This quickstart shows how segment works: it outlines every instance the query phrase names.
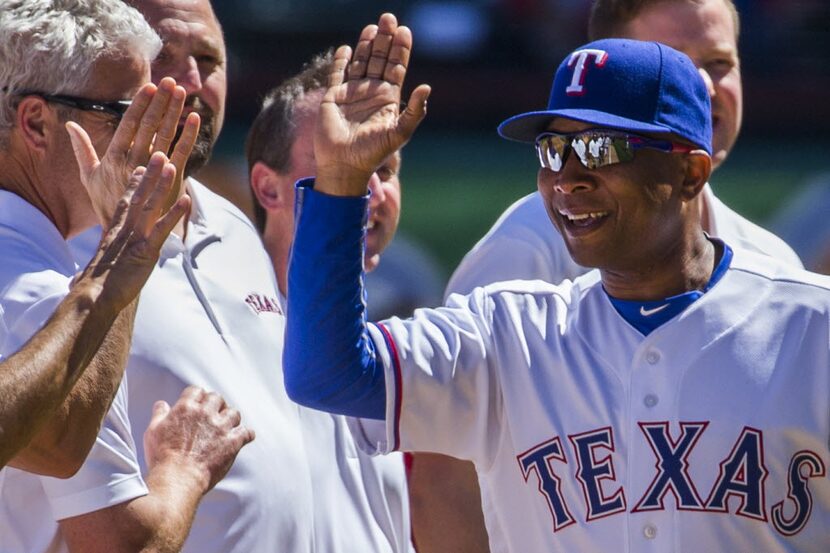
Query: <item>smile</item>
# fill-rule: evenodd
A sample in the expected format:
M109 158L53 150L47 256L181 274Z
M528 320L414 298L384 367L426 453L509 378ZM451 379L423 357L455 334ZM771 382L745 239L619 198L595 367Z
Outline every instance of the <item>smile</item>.
M559 213L562 217L568 227L581 229L594 228L600 224L610 213L606 211L602 211L583 213L571 213L559 210Z

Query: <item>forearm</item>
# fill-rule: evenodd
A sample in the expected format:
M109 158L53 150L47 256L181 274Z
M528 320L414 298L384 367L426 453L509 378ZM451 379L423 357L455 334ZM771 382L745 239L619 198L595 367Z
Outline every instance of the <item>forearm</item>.
M146 478L149 494L115 506L61 521L61 531L71 553L109 553L115 551L122 553L172 553L180 551L189 533L197 507L208 486L203 474L193 468L186 458L175 462L170 461L152 468Z
M34 435L52 418L58 418L56 412L94 355L116 316L116 312L99 304L100 287L88 282L82 282L73 288L41 330L37 333L17 352L0 364L0 467L29 443Z
M361 417L383 419L385 411L385 387L382 363L376 358L374 345L367 329L362 272L366 209L366 197L333 197L311 191L305 184L297 189L297 221L288 279L288 317L284 358L286 389L294 400L310 407Z
M31 472L61 477L71 476L80 466L94 443L102 421L109 408L122 378L128 355L136 301L118 313L99 303L96 295L97 286L78 283L60 306L47 325L26 347L40 352L31 354L27 361L32 369L39 372L44 385L32 388L30 381L25 388L42 390L30 397L31 413L37 413L38 420L29 431L31 442L9 464ZM43 366L52 367L45 372ZM27 426L31 419L27 416Z

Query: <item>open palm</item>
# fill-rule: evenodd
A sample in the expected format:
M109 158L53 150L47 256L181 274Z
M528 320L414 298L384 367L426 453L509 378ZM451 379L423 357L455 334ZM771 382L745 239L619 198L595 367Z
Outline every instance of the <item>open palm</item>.
M87 190L100 223L106 228L110 224L118 202L126 188L128 181L136 168L146 165L152 153L161 152L167 156L175 137L186 94L171 78L164 78L158 85L146 84L136 95L121 121L103 156L99 159L90 138L83 128L71 121L67 126L76 159L79 165L81 180ZM176 181L166 202L168 208L181 193L181 182L185 165L195 142L199 127L198 115L190 114L169 159L176 168Z
M318 180L323 186L321 191L339 195L358 195L364 193L370 175L384 160L408 141L425 115L426 103L430 90L425 84L420 86L413 92L405 111L400 112L401 90L409 61L413 37L407 27L398 25L394 15L383 13L377 25L368 25L361 34L353 56L350 46L341 46L336 52L327 90L322 102L315 137L315 152Z

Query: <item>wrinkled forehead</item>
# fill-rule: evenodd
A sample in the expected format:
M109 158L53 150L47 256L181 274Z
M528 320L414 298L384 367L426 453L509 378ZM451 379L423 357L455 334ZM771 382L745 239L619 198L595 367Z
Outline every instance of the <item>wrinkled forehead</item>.
M101 58L95 63L83 89L78 91L81 95L100 100L114 100L131 99L143 85L151 81L151 70L149 60L139 56L129 55L115 57Z

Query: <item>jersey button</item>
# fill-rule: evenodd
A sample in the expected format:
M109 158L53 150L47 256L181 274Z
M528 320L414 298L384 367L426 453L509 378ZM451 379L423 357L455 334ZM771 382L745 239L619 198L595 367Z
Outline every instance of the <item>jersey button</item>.
M644 405L649 408L652 408L657 405L658 401L658 397L656 395L652 394L648 394L644 397L643 401Z
M643 527L643 534L645 538L650 539L654 539L657 534L657 527L652 524L648 524Z
M660 353L655 350L649 350L646 354L645 358L648 363L652 365L656 364L660 361L661 357Z

